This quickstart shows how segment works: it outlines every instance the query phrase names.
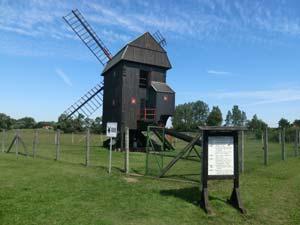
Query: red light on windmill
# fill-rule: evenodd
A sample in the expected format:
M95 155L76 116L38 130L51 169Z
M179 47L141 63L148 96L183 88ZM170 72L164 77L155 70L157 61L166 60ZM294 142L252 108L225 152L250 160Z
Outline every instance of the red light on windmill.
M136 104L136 99L135 98L131 98L131 104Z
M165 102L166 101L168 100L168 96L164 96L163 98Z

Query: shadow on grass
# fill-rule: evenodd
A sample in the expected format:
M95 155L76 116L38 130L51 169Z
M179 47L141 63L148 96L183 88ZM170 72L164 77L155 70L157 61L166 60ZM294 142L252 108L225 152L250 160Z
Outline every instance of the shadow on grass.
M198 187L190 187L192 188L175 189L165 190L161 190L160 193L161 195L166 196L171 196L182 199L183 200L193 204L199 206L200 204L201 193Z
M201 195L201 193L200 188L196 187L192 187L190 188L177 189L165 190L161 190L160 193L161 195L166 196L172 196L178 198L179 198L185 201L193 204L200 207ZM222 202L224 203L228 203L225 200L218 197L213 196L209 196L209 200Z

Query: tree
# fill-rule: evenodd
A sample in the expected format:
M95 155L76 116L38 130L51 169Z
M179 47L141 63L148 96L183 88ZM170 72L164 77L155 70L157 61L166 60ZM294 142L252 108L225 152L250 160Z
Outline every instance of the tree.
M203 125L206 123L209 112L209 108L207 104L201 101L196 101L198 102L194 102L186 103L176 106L175 114L172 119L172 122L174 129L179 130L190 130L197 129L198 126Z
M227 116L226 114L225 125L227 126L231 126L232 124L232 115L231 111L228 111Z
M221 125L223 120L221 111L218 106L214 106L212 110L209 114L207 120L207 125L212 126L219 126Z
M281 118L278 123L279 127L282 128L286 128L290 126L290 122L286 119L285 118Z
M91 132L94 133L100 134L102 131L102 118L100 117L96 117L95 120L92 120L91 125Z
M204 125L208 117L209 111L209 107L205 102L201 101L197 101L193 103L192 104L192 128L195 129L199 126Z
M176 108L175 113L172 119L172 121L174 129L179 130L190 130L191 128L193 115L192 117L192 113L193 114L192 110L191 103L186 103L176 106Z
M31 117L26 117L19 119L14 123L13 128L18 129L30 129L34 128L36 123L34 119Z
M3 113L0 113L0 129L10 129L13 122L13 121L10 117Z
M236 104L234 107L233 105L232 114L232 124L235 126L241 126L242 124L242 113L238 106Z
M228 111L228 113L226 117L225 124L228 126L245 126L245 125L247 121L247 117L245 112L240 110L238 106L236 105L234 105L231 111Z
M255 114L251 120L249 122L248 120L247 126L249 130L258 131L265 129L267 126L267 124L265 122L258 118L256 114Z
M247 117L245 112L243 110L242 112L242 119L241 123L242 121L242 126L245 126L247 122Z
M74 132L73 121L71 118L66 118L66 116L67 115L63 114L59 116L56 128L61 130L66 133Z
M300 128L300 120L299 119L295 119L297 120L294 120L293 125L298 128Z

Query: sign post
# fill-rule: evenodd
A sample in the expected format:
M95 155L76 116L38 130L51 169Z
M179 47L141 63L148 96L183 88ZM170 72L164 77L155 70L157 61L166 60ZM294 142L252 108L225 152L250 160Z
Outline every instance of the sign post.
M209 204L208 185L208 180L220 180L229 179L233 180L233 190L231 196L228 200L228 203L234 207L240 210L241 213L247 213L241 201L239 193L239 174L238 137L238 133L245 130L245 128L235 127L200 127L203 133L203 146L202 169L202 190L201 203L203 208L208 214L212 214L212 210Z
M111 174L112 155L112 146L113 138L116 138L117 136L117 123L115 122L108 122L106 128L106 136L110 138L110 144L109 161L109 174Z

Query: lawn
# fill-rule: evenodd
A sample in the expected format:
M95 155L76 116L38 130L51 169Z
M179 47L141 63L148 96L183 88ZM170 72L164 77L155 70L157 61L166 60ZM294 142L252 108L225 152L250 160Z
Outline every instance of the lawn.
M287 144L287 161L281 161L280 145L276 143L270 143L270 163L268 167L263 166L263 155L261 142L253 139L249 136L246 141L245 151L245 172L240 178L240 189L243 202L247 210L247 215L242 215L226 203L231 191L232 181L214 181L209 183L210 202L215 213L213 216L207 216L199 206L200 192L200 162L196 160L181 160L167 175L166 179L155 179L151 177L139 176L126 176L122 171L124 167L124 152L113 152L113 170L112 175L107 174L108 156L108 151L97 146L101 137L94 135L92 139L91 158L91 165L88 169L84 165L85 146L83 134L74 135L73 144L70 135L62 135L61 158L58 162L54 160L55 156L54 134L50 132L39 133L38 158L34 160L32 156L28 157L21 155L16 156L13 152L9 154L4 153L0 154L0 224L6 225L29 224L140 224L299 224L300 218L300 159L293 157L293 144ZM145 153L132 153L130 157L130 164L131 172L143 174L145 170ZM32 154L32 131L23 131L22 136L28 148ZM6 147L14 134L8 132ZM175 146L180 150L184 145L180 142ZM170 157L166 157L163 161L168 162Z

